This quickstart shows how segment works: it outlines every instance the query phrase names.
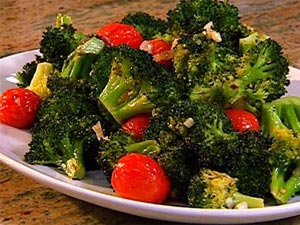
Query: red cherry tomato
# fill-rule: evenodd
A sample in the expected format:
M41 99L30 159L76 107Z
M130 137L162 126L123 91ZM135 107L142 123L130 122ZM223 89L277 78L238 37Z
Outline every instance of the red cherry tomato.
M137 153L130 153L120 158L112 174L111 183L113 188L117 194L121 197L134 200L153 203L162 203L168 196L170 192L171 186L169 179L162 168L155 160L148 156Z
M142 139L143 135L149 124L149 119L150 121L151 114L140 114L131 118L130 118L122 124L122 130L132 135L137 139L139 140Z
M161 39L155 39L151 40L147 40L143 41L140 47L140 49L144 50L153 55L154 60L159 63L167 65L170 65L171 62L173 57L173 53L171 49L173 47L169 43Z
M35 120L36 116L36 112L38 111L40 104L41 100L39 96L32 91L28 89L22 88L13 88L5 91L0 97L0 121L5 124L18 128L23 129L30 128L33 124Z
M130 25L118 23L111 23L113 24L109 24L105 25L99 29L96 33L96 35L102 39L105 43L107 45L112 47L124 44L126 44L133 48L139 48L139 47L143 40L141 35L138 30L134 27Z
M226 112L227 115L230 119L233 125L233 128L238 131L243 132L247 130L252 130L259 131L260 129L260 125L259 121L256 116L252 113L244 110L238 109L227 109Z

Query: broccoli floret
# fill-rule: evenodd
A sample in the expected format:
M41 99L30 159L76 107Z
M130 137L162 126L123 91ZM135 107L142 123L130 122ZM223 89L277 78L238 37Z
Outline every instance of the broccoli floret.
M56 69L61 70L65 59L66 59L71 52L75 50L77 46L81 44L81 42L85 39L85 35L82 33L77 31L74 27L70 16L63 14L57 14L56 18L55 25L47 27L43 34L42 39L40 43L40 51L43 55L44 60L53 64Z
M271 180L270 173L271 175L272 167L269 162L270 154L270 147L272 143L272 139L264 137L260 132L250 131L242 132L244 133L234 132L226 133L231 138L219 138L208 144L204 143L198 153L198 157L200 166L226 173L231 176L238 178L237 186L240 191L245 194L258 197L266 197L269 193L269 187Z
M203 143L209 143L214 141L217 137L228 138L227 132L233 131L231 122L222 108L215 104L198 103L191 101L188 99L180 99L175 102L169 102L169 103L155 108L148 127L144 134L144 139L157 139L162 146L167 146L178 139L186 142L185 147L189 147L196 149L198 144Z
M197 159L192 149L188 149L185 144L181 141L177 141L173 143L163 147L161 147L161 151L157 158L158 163L161 165L168 176L172 184L170 197L175 200L179 200L187 203L187 192L190 180L194 175L197 170L198 172L198 166Z
M264 104L261 121L261 128L264 134L273 138L273 143L271 147L271 153L270 162L273 167L270 190L273 196L278 203L281 204L287 203L294 195L300 191L300 134L299 136L300 128L300 124L299 120L300 116L300 98L293 96L287 96L269 103Z
M96 135L92 128L101 119L98 112L97 102L89 97L89 88L83 80L74 82L60 78L51 77L48 81L48 86L52 93L43 101L37 115L37 121L34 125L31 131L32 135L32 140L29 145L29 150L25 155L25 161L32 164L48 165L57 167L68 175L71 179L80 179L84 177L86 169L95 168L97 164L95 159L99 143Z
M188 202L191 207L210 208L230 208L228 209L237 208L259 208L264 207L264 200L261 198L254 197L247 195L241 194L238 189L236 185L237 179L232 177L225 173L221 173L213 170L207 169L201 169L199 173L192 178L188 191Z
M104 42L96 37L93 37L89 39L89 40L82 44L78 46L75 50L70 53L64 62L60 75L63 78L70 77L68 78L75 79L79 79L83 78L87 79L89 78L93 63L97 60L97 57L100 53L104 47Z
M238 8L232 4L227 1L209 0L181 0L179 4L175 8L171 10L167 13L168 17L167 17L169 32L176 36L180 36L183 34L190 34L201 33L206 25L212 21L213 29L221 35L222 42L227 44L231 46L238 46L238 37L242 36L243 30L240 21L239 12Z
M187 35L183 36L178 40L178 44L174 50L174 55L173 64L176 78L184 83L191 100L195 101L213 103L218 102L221 106L225 105L225 101L223 91L223 85L225 81L231 79L235 72L239 59L238 49L224 46L208 38L203 34L194 34L192 35Z
M185 85L191 100L202 102L216 102L226 108L241 108L254 113L260 116L262 106L265 102L269 102L283 96L286 92L286 87L290 84L287 75L289 70L287 58L282 54L282 49L278 43L271 39L257 33L253 32L246 38L241 38L241 45L237 48L229 47L209 39L204 34L195 34L191 36L183 36L179 39L178 44L174 51L174 69L176 78L182 81Z
M122 23L134 26L141 34L144 40L145 39L152 39L156 36L159 35L159 36L165 33L167 29L167 22L164 20L151 15L145 12L138 11L138 12L131 13L124 17L121 21Z
M216 104L199 103L187 99L167 104L163 107L155 108L148 127L144 134L144 139L154 139L158 141L161 146L162 152L166 152L166 154L174 154L174 160L165 161L166 172L172 174L168 171L177 170L173 165L183 165L182 161L174 162L176 155L180 155L183 153L169 153L169 146L181 146L185 149L186 156L191 161L188 161L189 166L192 170L191 175L195 169L204 167L217 170L238 178L238 187L243 193L259 197L263 197L269 193L270 175L271 167L269 163L269 149L271 142L270 138L266 138L259 133L250 131L242 133L233 130L232 123L226 115L224 109ZM185 186L177 188L184 190ZM255 182L258 178L260 182Z
M101 92L99 96L99 100L103 105L111 114L118 123L121 123L129 118L142 113L151 113L151 112L155 104L162 104L169 101L173 101L178 98L178 93L175 80L172 74L164 66L157 63L153 60L151 55L141 50L131 48L125 45L114 47L109 47L102 53L109 56L105 58L100 56L100 61L95 63L95 67L91 75L94 85L98 82L99 86L105 85L102 90L98 86L98 92Z
M245 109L259 115L263 104L282 97L286 92L286 88L289 84L289 81L287 77L289 70L288 65L288 61L283 54L281 46L275 41L269 38L248 38L248 40L241 42L242 44L241 48L245 51L240 58L240 62L236 69L236 74L233 79L225 82L223 89L224 96L228 105Z
M172 193L171 197L177 199L185 200L188 185L191 178L199 169L198 154L205 142L209 147L217 138L227 136L223 131L232 131L232 126L230 120L225 114L222 108L217 105L199 104L188 99L182 99L175 102L170 102L161 106L154 108L152 117L150 119L149 125L145 132L143 138L145 140L155 140L161 145L161 152L157 158L157 159L168 175L172 182Z
M23 65L22 70L16 73L16 77L18 81L17 85L20 87L24 87L24 88L30 85L30 83L36 71L37 65L40 63L44 61L42 57L38 55L36 55L34 60Z
M98 151L97 161L106 176L108 181L110 181L111 176L114 166L121 157L128 153L137 152L143 154L149 155L151 157L156 157L160 151L160 147L158 143L154 140L149 140L137 142L135 138L129 134L122 131L123 130L118 130L118 131L110 133L110 135L100 140L99 153Z

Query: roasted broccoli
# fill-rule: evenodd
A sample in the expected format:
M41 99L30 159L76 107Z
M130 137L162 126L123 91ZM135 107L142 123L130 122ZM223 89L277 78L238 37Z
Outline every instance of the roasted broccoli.
M258 197L266 197L269 193L269 187L271 179L270 173L271 175L272 168L269 162L270 155L270 147L272 143L272 139L264 137L260 132L250 131L251 130L241 133L238 132L234 133L226 133L231 138L220 138L211 143L210 145L204 144L202 148L198 153L199 164L203 167L226 173L229 175L238 179L237 186L240 191L245 194Z
M148 155L154 157L158 155L160 151L160 147L158 143L154 140L149 140L137 142L135 138L129 134L122 131L123 130L118 130L118 131L110 133L111 134L105 137L100 140L99 152L97 157L97 161L109 181L113 170L114 166L121 157L128 153L135 152Z
M122 23L134 26L141 34L144 40L145 39L152 39L156 36L159 35L159 36L165 33L167 29L167 22L164 20L144 12L139 11L137 12L131 13L124 17L121 21Z
M167 173L172 174L177 179L175 170L179 169L173 165L181 165L187 163L192 172L200 168L208 168L227 173L231 176L238 178L237 185L241 192L254 196L263 197L269 193L270 175L271 167L268 160L270 155L269 150L271 140L257 132L249 131L242 133L233 130L232 123L226 115L225 110L216 104L199 103L187 99L167 104L163 107L155 108L149 126L144 134L144 140L153 139L158 141L161 146L161 152L166 156L175 155L164 161L163 167L165 167ZM183 147L187 160L183 157L177 162L177 155L182 155L181 148L178 147L179 152L172 152L175 148L169 148L174 145ZM185 186L175 188L185 190ZM259 178L259 183L255 181ZM255 171L251 168L257 168Z
M37 114L37 121L31 130L32 136L32 140L29 145L29 150L25 155L25 159L28 163L55 166L64 172L72 179L80 179L84 177L86 169L93 168L97 165L95 160L99 143L96 134L92 129L95 124L102 119L99 115L96 101L90 98L89 93L89 88L84 80L72 82L66 79L58 78L53 77L48 80L48 86L51 91L50 95L44 99Z
M125 120L133 116L143 113L151 113L154 105L163 103L169 101L175 101L178 97L178 93L175 80L171 73L163 66L153 61L152 56L144 51L136 49L133 49L125 45L114 47L106 47L102 53L106 57L100 56L98 61L95 64L91 77L94 84L91 86L98 86L99 100L104 107L108 110L118 123L121 123Z
M270 162L273 167L270 191L275 199L280 204L287 203L292 197L300 191L300 124L299 120L300 116L300 98L293 96L287 96L264 105L262 115L261 124L264 135L269 136L273 138L273 143L271 147L271 153Z
M193 34L200 33L205 30L204 27L209 24L211 24L213 29L217 33L213 32L218 36L212 35L219 39L218 35L220 35L223 45L233 46L237 46L239 37L243 34L244 29L240 22L239 11L237 7L227 1L209 0L181 0L179 4L175 8L171 10L167 13L168 31L170 33L174 36L177 37L181 36L185 34Z
M265 102L269 102L283 96L286 92L286 87L290 84L287 76L289 69L287 60L284 56L280 45L275 41L253 32L247 37L239 39L241 45L237 48L229 47L219 42L209 39L204 33L183 36L178 40L178 44L174 50L174 69L176 78L185 83L191 100L195 101L212 103L215 102L226 108L241 108L260 115L262 106Z
M264 207L264 199L242 194L237 187L237 179L232 177L225 173L221 173L213 170L207 169L201 169L199 173L194 176L191 180L190 185L188 189L188 204L193 207L206 208L213 208L217 209L222 208L234 209L247 208L259 208Z
M225 82L223 86L223 91L226 102L230 106L242 108L255 113L259 115L262 109L262 105L267 102L280 98L287 92L286 87L290 84L287 75L289 71L287 58L283 54L281 46L276 41L269 38L262 38L255 32L248 37L241 39L241 44L242 54L233 79ZM258 38L250 37L254 36Z
M61 70L65 59L66 59L71 52L75 50L78 45L80 45L85 38L85 35L82 33L77 31L74 27L72 23L71 17L65 14L57 14L56 19L55 25L47 27L43 34L42 38L40 42L40 51L43 55L44 60L48 62L53 64L56 69Z
M212 142L225 135L224 131L231 131L232 127L231 122L225 114L222 108L217 105L199 104L188 99L184 99L174 102L170 102L167 104L154 108L152 118L151 116L149 125L144 134L143 140L155 140L160 144L161 152L157 158L158 161L165 170L172 182L172 197L176 199L185 199L188 185L191 178L199 169L198 152L206 145L210 146Z

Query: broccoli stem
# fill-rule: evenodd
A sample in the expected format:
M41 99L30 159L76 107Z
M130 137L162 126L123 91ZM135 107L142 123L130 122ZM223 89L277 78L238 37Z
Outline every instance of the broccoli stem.
M91 70L91 67L94 62L97 58L97 55L101 52L104 47L104 42L99 39L95 37L93 37L83 44L78 46L68 57L64 63L60 76L64 78L70 77L71 79L88 78Z
M152 157L157 156L160 152L160 147L158 143L154 140L145 140L147 141L143 141L131 144L125 147L126 151L126 152L130 153L131 152L137 152L148 155Z
M278 204L283 204L287 203L289 199L295 195L296 193L300 191L300 175L298 174L300 169L298 164L298 166L293 173L288 179L289 180L285 180L286 171L281 168L278 167L274 168L272 175L271 182L271 192Z
M64 157L66 159L64 163L63 161L60 166L63 171L67 174L69 178L74 179L80 179L84 178L85 174L85 167L83 159L83 144L85 140L74 140L73 139L72 144L70 139L69 138L65 138L61 140L61 144L63 149Z
M118 123L121 124L125 120L133 116L143 113L149 113L153 110L153 105L146 96L140 93L141 91L137 84L132 80L133 78L129 76L121 75L128 73L126 66L119 65L117 62L113 61L108 83L103 90L99 97L100 102L104 105ZM123 74L118 74L121 72Z
M250 208L263 208L264 206L264 199L247 195L243 194L239 192L237 192L233 194L233 199L236 205L242 202L246 202L249 209Z

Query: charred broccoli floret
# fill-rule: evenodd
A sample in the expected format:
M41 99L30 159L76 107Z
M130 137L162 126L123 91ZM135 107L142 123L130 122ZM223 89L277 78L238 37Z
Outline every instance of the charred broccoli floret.
M107 47L101 54L105 54L105 57L101 56L95 64L91 78L93 85L98 90L94 92L99 94L99 101L111 114L118 123L121 123L129 118L142 113L151 113L151 112L155 104L163 104L164 102L173 101L178 98L178 93L175 80L171 73L163 66L153 61L152 56L144 51L136 49L133 49L125 45L114 47Z
M76 84L60 78L55 79L52 77L48 82L51 93L48 97L44 99L37 114L37 121L34 125L31 131L32 135L32 140L29 144L29 150L25 156L25 161L32 164L48 165L57 167L73 179L82 179L85 175L86 169L95 168L97 164L95 158L97 154L98 144L98 140L95 133L92 128L96 123L102 119L99 115L96 101L89 98L89 89L86 82L79 80Z

